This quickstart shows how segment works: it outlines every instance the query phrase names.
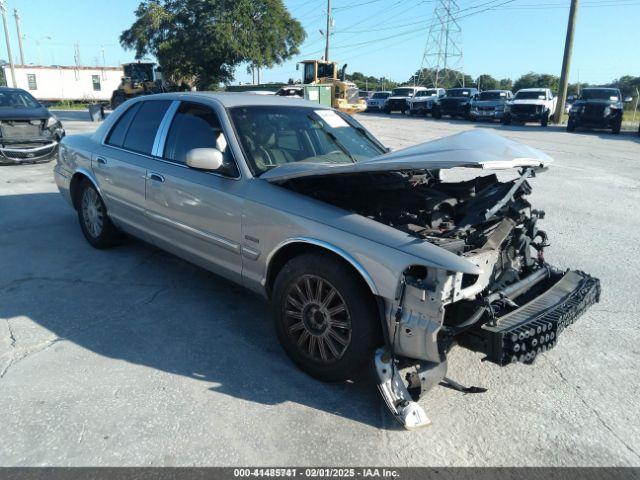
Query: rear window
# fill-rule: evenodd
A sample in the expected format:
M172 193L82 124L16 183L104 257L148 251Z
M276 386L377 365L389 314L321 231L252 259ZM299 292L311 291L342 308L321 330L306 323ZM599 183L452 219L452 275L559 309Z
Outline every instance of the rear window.
M124 143L125 136L132 119L135 115L141 104L142 103L136 103L127 110L117 121L115 125L112 129L107 139L106 143L113 146L122 147Z
M151 154L157 131L160 124L171 102L172 101L154 101L150 100L138 103L130 108L118 121L111 133L107 141L108 144L125 148L140 153L147 154Z

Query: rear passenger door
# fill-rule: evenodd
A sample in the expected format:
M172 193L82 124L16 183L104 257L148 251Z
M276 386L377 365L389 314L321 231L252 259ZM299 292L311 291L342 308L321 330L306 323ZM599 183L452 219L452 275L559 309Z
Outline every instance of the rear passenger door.
M237 282L241 281L241 221L244 186L230 148L227 144L228 132L224 132L216 112L208 104L193 102L182 102L167 126L167 133L159 141L153 166L147 171L146 188L146 208L155 243L160 247ZM223 154L225 170L220 172L211 172L192 169L186 165L186 154L194 148L218 148Z
M110 215L119 226L130 233L148 239L148 226L145 211L145 184L146 172L152 165L151 155L160 123L172 102L168 100L146 100L135 103L120 116L106 137L103 145L92 155L92 168L100 187L102 196Z

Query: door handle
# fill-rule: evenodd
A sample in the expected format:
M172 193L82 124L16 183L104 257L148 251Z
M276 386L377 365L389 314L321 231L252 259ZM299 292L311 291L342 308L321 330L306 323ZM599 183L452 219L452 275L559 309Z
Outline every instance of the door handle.
M101 165L106 165L107 163L106 159L102 157L96 157L96 162Z
M148 179L161 183L164 183L165 179L163 175L153 172L149 172L148 177Z

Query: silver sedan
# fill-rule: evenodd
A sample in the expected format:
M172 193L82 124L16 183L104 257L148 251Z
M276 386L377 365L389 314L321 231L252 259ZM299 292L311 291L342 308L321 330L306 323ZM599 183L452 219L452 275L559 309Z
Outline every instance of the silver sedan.
M475 130L391 153L352 117L304 100L245 94L178 93L146 96L130 100L115 110L93 134L71 135L62 141L54 176L61 193L77 211L80 227L88 242L96 248L115 247L124 233L144 240L259 293L271 302L276 334L288 356L305 371L321 380L338 381L357 377L367 364L373 365L379 389L392 414L408 429L430 423L417 398L444 379L457 389L469 390L446 377L447 353L457 345L482 352L496 364L532 363L537 356L555 345L559 334L599 297L599 281L580 271L558 271L543 260L548 235L536 225L545 213L532 208L525 197L532 191L528 180L548 167L552 160L542 152L489 133ZM500 181L492 174L473 175L467 180L445 182L443 172L460 167L469 172L498 169L514 172L510 181Z

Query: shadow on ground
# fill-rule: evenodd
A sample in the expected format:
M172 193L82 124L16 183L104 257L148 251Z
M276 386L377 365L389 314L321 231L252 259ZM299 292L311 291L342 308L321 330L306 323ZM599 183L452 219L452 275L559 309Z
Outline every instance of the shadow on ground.
M58 194L40 194L0 196L0 245L6 260L0 274L0 318L25 316L62 339L100 355L195 379L212 384L207 386L212 391L266 405L293 402L374 426L395 427L389 419L381 418L380 400L373 382L325 384L311 378L299 371L284 354L276 340L266 302L238 286L150 246L130 239L115 249L101 251L91 248L81 235L75 215ZM47 231L47 236L34 235L36 231Z

